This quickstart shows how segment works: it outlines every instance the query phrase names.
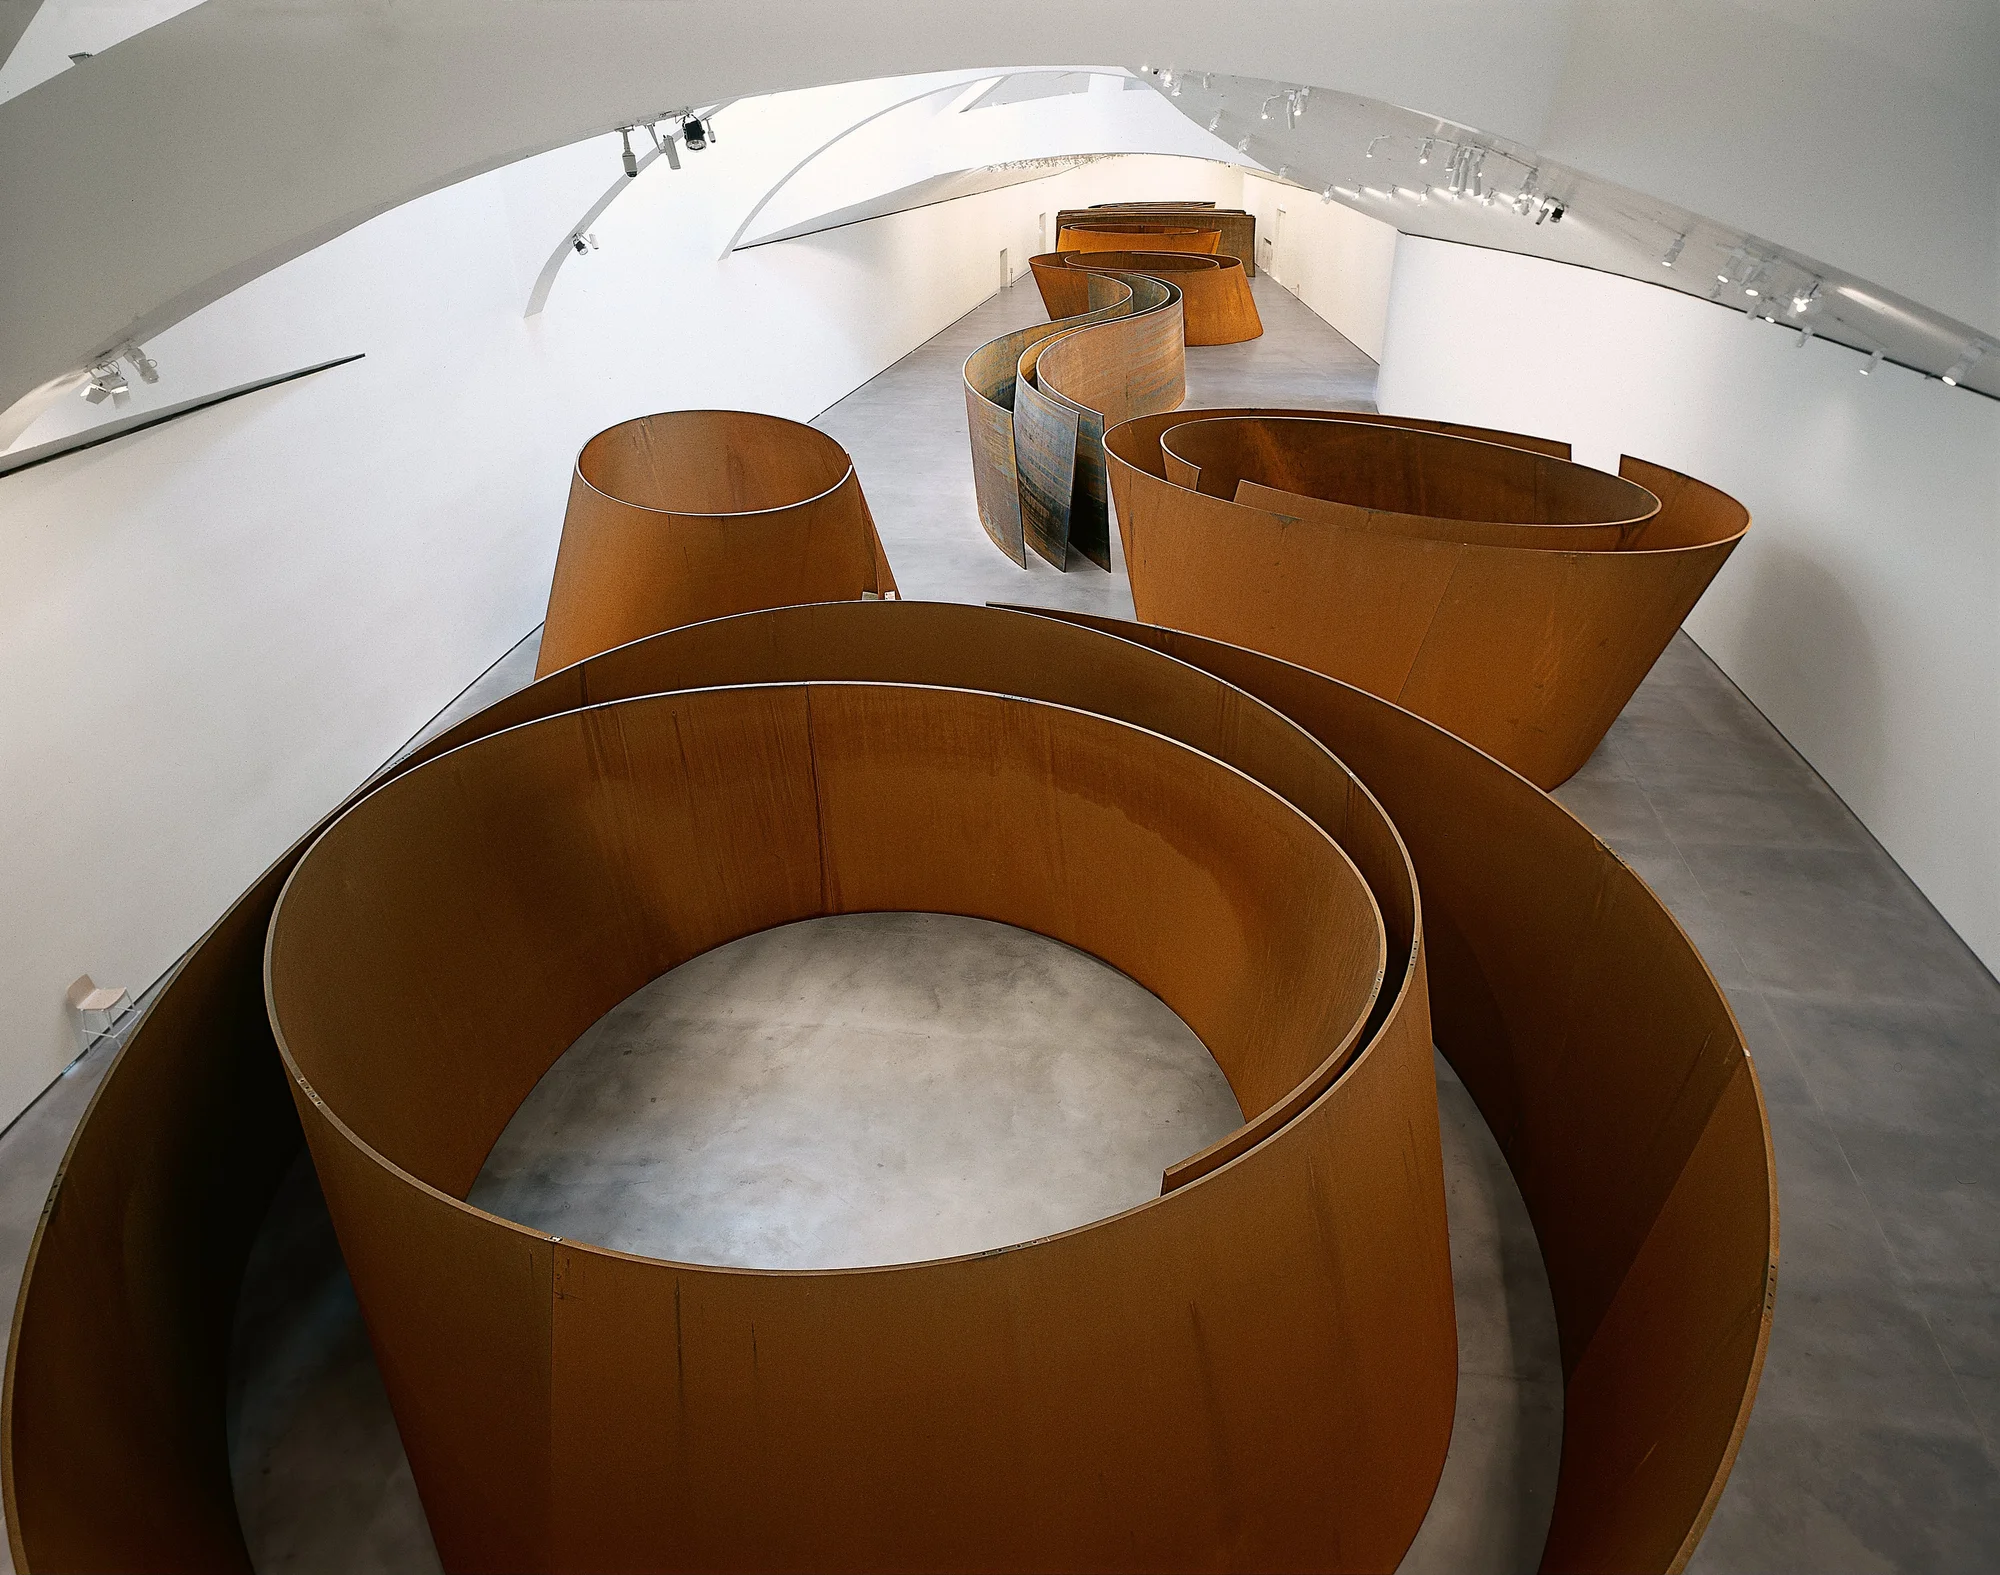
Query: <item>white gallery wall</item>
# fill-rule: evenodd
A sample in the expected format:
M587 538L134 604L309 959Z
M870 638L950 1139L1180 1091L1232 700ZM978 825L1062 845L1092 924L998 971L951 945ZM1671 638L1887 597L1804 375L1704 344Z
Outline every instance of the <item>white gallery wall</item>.
M1257 216L1259 265L1371 358L1382 358L1398 232L1390 225L1288 183L1246 171L1243 206Z
M1687 471L1743 499L1754 525L1685 627L1855 811L1989 968L2000 969L2000 403L1887 364L1863 378L1858 354L1669 290L1531 258L1402 236L1398 246L1378 394L1381 409L1567 438L1580 461L1610 469L1627 452Z
M0 1120L21 1110L76 1053L63 991L81 973L137 992L163 973L263 868L541 619L575 450L611 422L659 409L728 405L808 419L995 292L1003 248L1018 262L1033 251L1040 212L1130 195L1239 197L1241 176L1227 166L1179 159L1117 158L1041 180L726 256L721 249L755 200L839 125L908 87L861 84L741 102L722 112L714 149L649 167L592 226L601 249L570 260L539 316L522 313L549 251L618 174L617 138L601 138L480 176L382 215L237 290L149 343L163 380L134 394L160 404L361 350L365 359L0 479L0 966ZM104 416L71 396L19 440L26 447ZM1148 95L1092 95L1112 114Z

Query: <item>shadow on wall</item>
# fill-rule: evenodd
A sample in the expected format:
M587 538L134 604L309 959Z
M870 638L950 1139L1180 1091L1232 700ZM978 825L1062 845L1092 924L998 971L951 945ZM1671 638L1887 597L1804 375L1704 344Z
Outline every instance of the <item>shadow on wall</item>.
M1888 789L1886 701L1877 653L1864 615L1836 573L1811 554L1776 543L1766 543L1743 564L1751 576L1743 603L1756 611L1737 631L1740 670L1753 701L1773 691L1788 696L1789 704L1771 718L1789 738L1840 739L1842 760L1822 762L1825 775L1843 784L1843 795L1856 810L1875 807ZM1779 684L1759 683L1759 674L1782 675Z

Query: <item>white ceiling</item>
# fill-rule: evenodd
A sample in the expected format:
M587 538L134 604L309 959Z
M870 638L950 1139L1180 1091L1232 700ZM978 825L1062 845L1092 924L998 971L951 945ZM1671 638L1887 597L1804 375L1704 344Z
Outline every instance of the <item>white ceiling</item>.
M1240 78L1300 83L1471 128L1606 184L1740 231L1989 335L2000 319L2000 9L1987 0L1423 0L1237 0L1158 0L1144 11L1043 0L1011 3L760 0L697 7L614 0L430 0L418 7L350 0L205 0L0 105L0 406L188 313L376 213L500 164L681 105L800 86L939 70L1060 70L1036 59L1056 40L1071 58L1182 61Z

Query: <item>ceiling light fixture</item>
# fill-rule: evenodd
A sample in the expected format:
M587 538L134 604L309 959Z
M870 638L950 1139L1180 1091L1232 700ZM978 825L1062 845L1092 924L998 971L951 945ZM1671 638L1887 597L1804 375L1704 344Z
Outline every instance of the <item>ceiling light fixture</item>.
M1417 162L1421 165L1428 165L1431 150L1434 145L1435 139L1427 136L1422 141L1419 148Z
M1242 152L1247 152L1249 147L1249 137L1245 134L1236 144L1237 151Z
M124 357L139 375L143 383L150 385L158 384L160 378L157 362L146 354L143 348L136 345L128 344L123 351Z
M1984 355L1989 346L1979 341L1973 341L1966 347L1959 360L1943 375L1942 380L1947 386L1957 386Z
M1869 357L1866 363L1859 370L1861 376L1868 376L1873 374L1883 361L1885 352L1880 348L1876 348Z
M1808 287L1794 293L1790 306L1790 315L1799 316L1810 310L1818 300L1821 289L1821 281L1815 278Z
M622 148L621 161L625 176L632 179L638 175L638 165L636 156L630 144L630 132L632 127L619 127Z
M1222 108L1218 107L1208 122L1207 128L1212 134L1218 130L1223 114Z
M659 134L657 121L645 122L645 129L653 143L656 154L664 155L671 169L679 170L681 166L674 143L674 137L671 132L663 139Z
M1662 266L1672 268L1682 253L1687 238L1684 233L1675 237L1670 243L1662 257L1661 262Z
M1559 223L1567 211L1565 203L1552 195L1543 197L1538 209L1535 221L1538 226L1546 221Z
M690 114L684 118L682 125L682 137L691 153L702 151L714 140L712 125L696 115Z
M1797 339L1794 346L1795 349L1803 349L1806 344L1814 335L1815 329L1812 324L1808 323L1799 326Z
M1375 156L1375 148L1382 141L1387 139L1388 134L1378 134L1369 141L1364 155L1372 160Z
M114 360L92 365L88 382L82 390L82 396L93 405L100 404L111 397L129 394L129 384Z

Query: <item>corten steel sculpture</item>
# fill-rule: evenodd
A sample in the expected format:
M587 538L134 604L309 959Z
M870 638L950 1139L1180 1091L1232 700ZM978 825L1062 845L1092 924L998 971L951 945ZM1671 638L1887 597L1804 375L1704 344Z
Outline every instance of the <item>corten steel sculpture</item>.
M1057 239L1057 252L1122 251L1140 249L1158 252L1213 255L1218 251L1220 229L1168 228L1135 223L1127 225L1065 225L1060 228Z
M1219 208L1212 202L1172 202L1109 203L1088 208L1059 210L1056 219L1058 238L1065 225L1097 229L1133 224L1149 230L1190 228L1219 231L1218 253L1237 257L1251 277L1255 277L1255 216L1244 210Z
M538 675L659 629L772 606L897 594L895 583L850 457L834 439L805 424L751 412L702 410L650 415L621 423L591 438L576 460L538 662Z
M1083 251L1040 255L1030 259L1031 271L1051 319L1076 315L1088 309L1085 283L1074 275L1094 271L1137 272L1172 281L1182 292L1185 344L1196 347L1244 342L1261 336L1264 328L1241 264L1234 258L1142 251Z
M1102 438L1107 427L1129 417L1177 407L1185 394L1185 343L1178 286L1147 274L1091 271L1084 276L1088 313L1008 334L978 349L966 362L962 373L980 523L997 546L1023 568L1029 547L1061 569L1078 553L1108 570L1111 560L1109 501Z
M1589 756L1749 525L1747 512L1727 495L1665 468L1627 457L1617 478L1543 452L1351 412L1209 410L1134 420L1106 439L1119 524L1138 617L1267 652L1390 698L1481 747L1546 789L1566 780Z
M230 1305L255 1222L303 1121L447 1568L1393 1568L1424 1513L1450 1432L1455 1358L1430 1040L1466 1079L1515 1170L1546 1258L1567 1373L1563 1465L1544 1569L1682 1568L1734 1459L1767 1338L1777 1232L1770 1151L1756 1079L1725 1001L1689 941L1642 882L1553 801L1485 754L1381 698L1276 659L1168 630L958 606L838 603L752 614L671 630L552 674L428 744L288 854L192 952L110 1070L79 1130L30 1255L8 1365L3 1437L10 1532L21 1569L248 1568L230 1497L223 1409ZM1169 1172L1160 1199L1077 1231L993 1254L878 1270L764 1274L668 1264L553 1239L457 1201L520 1097L583 1025L661 967L734 935L803 915L905 904L1003 917L1089 946L1163 993L1212 1046L1246 1113L1244 1128Z

